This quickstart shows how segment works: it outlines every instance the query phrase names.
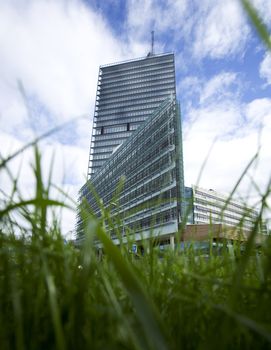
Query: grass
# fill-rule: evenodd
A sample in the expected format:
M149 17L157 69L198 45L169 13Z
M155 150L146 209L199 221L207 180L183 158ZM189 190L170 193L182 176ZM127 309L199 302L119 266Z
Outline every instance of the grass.
M255 248L253 234L247 244L245 253L241 253L240 247L236 243L234 255L228 253L225 247L219 257L211 252L208 259L192 247L187 247L184 252L164 251L161 260L161 252L150 244L149 253L139 258L129 252L129 248L124 245L120 249L113 245L105 230L103 220L89 219L85 228L86 239L81 249L64 241L58 221L49 224L49 213L52 208L67 205L51 198L52 181L50 176L45 182L41 169L41 157L38 147L34 145L35 162L33 169L36 181L35 193L32 199L24 201L17 186L17 181L12 176L7 167L8 162L2 161L1 171L9 173L13 182L11 194L2 198L0 214L1 221L0 242L0 349L183 349L266 349L271 348L271 293L271 240L269 236L260 250ZM102 241L106 255L100 260L92 242L97 237ZM270 185L262 196L262 208L266 207L266 201L270 191ZM104 209L104 219L111 215ZM19 224L23 218L25 225Z

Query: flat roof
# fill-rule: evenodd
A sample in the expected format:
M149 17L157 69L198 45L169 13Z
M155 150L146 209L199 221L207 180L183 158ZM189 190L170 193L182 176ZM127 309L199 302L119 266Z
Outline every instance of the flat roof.
M122 64L126 63L130 63L147 59L152 58L164 56L170 55L174 55L174 53L173 52L169 52L167 53L157 54L153 54L145 56L140 58L127 60L113 63L108 64L100 65L100 68L108 67Z

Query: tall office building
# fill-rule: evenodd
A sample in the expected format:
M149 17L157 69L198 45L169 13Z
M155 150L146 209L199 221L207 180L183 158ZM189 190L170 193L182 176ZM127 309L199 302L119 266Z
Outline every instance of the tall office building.
M86 201L92 212L99 216L101 211L91 189L93 186L106 208L111 204L111 213L113 218L117 216L121 226L121 231L124 237L132 232L135 241L154 235L159 236L161 240L167 240L177 231L183 215L182 206L182 200L184 193L182 142L180 111L176 96L174 54L151 55L144 58L108 65L100 66L98 83L88 170L89 179L80 191L80 203ZM125 178L124 186L117 199L118 203L112 202L116 188L121 178ZM78 239L82 238L84 220L78 219ZM112 229L111 235L117 244L118 239Z
M167 97L176 98L174 54L164 54L162 55L150 55L145 58L107 65L100 66L99 71L94 118L89 160L89 175L90 177L100 169L116 148L132 135L132 134L156 109Z

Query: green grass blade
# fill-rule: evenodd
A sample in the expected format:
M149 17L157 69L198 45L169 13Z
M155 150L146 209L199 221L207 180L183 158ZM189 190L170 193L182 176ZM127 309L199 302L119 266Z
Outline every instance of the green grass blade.
M131 267L121 254L119 249L113 244L111 240L106 234L101 226L98 230L98 236L102 243L106 253L109 257L118 273L134 305L138 318L140 321L144 330L146 338L149 343L149 349L163 350L167 349L166 341L161 328L161 321L159 320L159 316L151 299L147 296L146 292Z
M241 0L243 6L245 10L251 21L258 33L258 34L268 49L271 50L271 36L269 32L268 33L268 29L259 15L257 11L249 0Z
M23 200L17 203L11 204L10 204L0 211L0 220L9 213L14 210L23 207L30 205L37 206L57 206L64 207L69 209L74 210L74 208L68 205L67 205L60 201L49 199L41 198L43 199L35 198L33 199L27 200Z

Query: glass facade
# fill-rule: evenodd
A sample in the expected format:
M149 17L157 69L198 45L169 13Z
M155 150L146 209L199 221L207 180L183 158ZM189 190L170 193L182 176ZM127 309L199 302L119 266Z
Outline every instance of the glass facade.
M185 195L188 213L188 223L193 224L221 224L235 227L242 226L244 230L251 231L253 228L256 220L259 214L255 208L249 207L246 204L229 197L211 189L207 190L193 185L192 188L186 187L185 190Z
M111 215L119 220L123 236L127 235L132 232L136 241L151 234L163 236L163 240L177 231L183 215L184 180L183 171L182 139L180 111L176 96L174 53L161 55L150 55L145 58L108 65L101 66L99 72L92 136L91 140L87 183L81 189L79 195L81 206L85 203L84 212L89 211L99 217L100 209L93 191L93 187L105 207L111 207ZM117 205L111 205L115 198L115 192L121 178L125 178L124 186L117 199ZM77 235L79 242L83 237L83 220L78 214L77 229ZM111 238L116 239L114 230L110 229Z
M164 54L162 55L149 56L145 58L110 65L100 66L99 73L96 100L93 124L93 129L90 150L88 172L88 177L90 177L100 169L116 148L126 140L154 111L167 97L176 98L174 54Z
M139 239L143 236L147 239L151 229L153 234L161 236L176 232L182 216L182 201L184 184L183 175L183 166L181 148L180 117L179 107L174 98L165 100L156 110L111 156L99 171L93 175L89 181L83 186L80 192L80 202L85 197L88 206L90 206L92 212L99 216L99 206L92 190L92 186L103 201L103 206L108 207L112 201L121 178L125 179L123 188L117 200L118 204L117 208L112 207L111 214L118 216L122 226L123 235L132 232L137 234ZM111 231L112 239L116 238L115 233Z

